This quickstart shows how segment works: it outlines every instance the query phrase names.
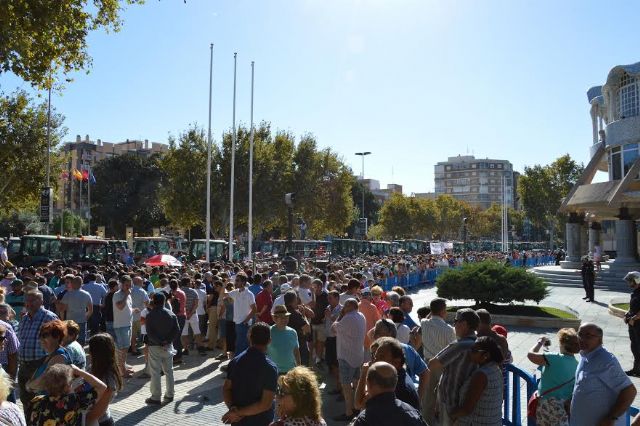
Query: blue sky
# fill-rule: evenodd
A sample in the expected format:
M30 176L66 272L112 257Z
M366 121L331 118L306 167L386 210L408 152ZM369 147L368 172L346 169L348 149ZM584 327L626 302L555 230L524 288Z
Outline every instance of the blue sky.
M545 164L568 152L579 161L587 162L591 130L586 90L593 85L602 84L612 66L640 61L638 49L640 2L555 1L363 0L186 0L148 0L145 5L126 7L122 31L115 34L91 33L88 48L94 60L90 74L74 74L75 81L53 99L56 108L66 116L67 140L73 140L77 134L118 142L130 138L166 142L169 134L177 135L192 123L207 124L209 43L215 43L213 129L216 140L232 125L233 52L238 52L237 121L249 122L250 62L256 60L255 119L270 121L275 129L314 133L321 147L332 147L360 174L361 163L353 152L367 150L374 153L366 159L366 176L388 183L403 184L405 193L433 191L433 164L450 156L469 152L479 157L509 159L519 171L526 165ZM1 75L0 86L6 92L28 85L8 75Z

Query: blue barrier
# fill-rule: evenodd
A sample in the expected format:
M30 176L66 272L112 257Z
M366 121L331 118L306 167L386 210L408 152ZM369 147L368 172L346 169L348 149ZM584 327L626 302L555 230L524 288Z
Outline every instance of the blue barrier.
M523 416L526 416L526 406L522 407L521 382L522 380L526 386L526 397L525 401L529 401L533 392L537 390L538 385L538 381L534 375L528 373L512 364L506 364L505 369L506 373L503 403L503 415L502 424L509 426L521 426L525 424L529 426L536 426L536 422L535 417L526 417L526 423L523 423ZM630 407L626 414L626 425L629 426L633 417L637 415L640 411L634 407Z

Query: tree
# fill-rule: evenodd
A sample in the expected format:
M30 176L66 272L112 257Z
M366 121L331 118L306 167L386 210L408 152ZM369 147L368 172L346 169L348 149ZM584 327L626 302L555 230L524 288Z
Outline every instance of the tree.
M2 175L0 182L0 212L12 212L25 209L33 210L38 206L40 190L46 183L47 153L47 105L43 103L36 105L24 91L18 91L13 94L0 96L0 168ZM65 132L62 124L65 117L52 111L51 118L51 181L54 186L61 170L62 156L54 151Z
M447 240L456 239L460 238L462 226L462 220L464 217L471 218L471 213L473 209L468 204L449 195L441 195L436 198L435 203L438 214L437 229L439 233L438 239Z
M15 236L20 236L26 234L37 234L44 231L44 224L40 222L40 219L38 215L32 211L20 210L22 211L15 211L10 214L7 214L0 216L0 235L5 236L12 234Z
M48 88L51 84L51 76L59 72L65 75L73 71L79 71L91 65L91 59L87 51L87 37L89 32L99 29L119 31L121 22L119 15L123 4L143 3L143 0L95 0L91 2L87 0L12 0L0 2L0 74L9 71L38 88Z
M127 225L132 226L137 234L151 234L153 228L167 225L167 221L159 203L158 194L165 178L165 172L160 163L160 158L158 154L148 157L131 154L126 154L105 159L97 163L93 171L96 180L91 193L92 201L91 212L93 225L105 225L106 234L110 236L123 236Z
M205 225L206 219L206 188L207 166L207 139L204 130L194 125L184 133L180 135L177 142L173 137L169 141L169 149L160 162L160 167L166 174L166 178L159 192L159 202L166 217L174 226L187 230L197 226L201 227ZM212 200L220 201L219 194L219 185L211 185ZM212 208L212 218L220 219L218 208ZM218 156L214 146L212 150L212 157ZM212 177L212 182L218 181Z
M526 215L538 230L547 229L552 225L558 226L561 233L565 219L558 211L564 197L566 197L584 171L584 166L573 160L567 154L560 157L550 164L545 166L537 165L530 167L525 167L525 171L518 181L518 189Z
M401 238L409 238L413 237L413 229L414 210L409 198L395 192L383 205L380 212L380 223L384 228L385 234L394 239Z
M375 197L371 191L352 175L351 190L351 195L354 206L356 207L355 212L356 214L350 226L348 227L347 232L349 235L353 235L359 218L362 217L362 194L364 189L365 213L365 217L368 219L369 229L373 226L378 223L380 210L382 205ZM369 239L374 238L369 234Z
M78 235L83 234L87 226L87 222L80 216L70 211L64 211L62 216L56 216L53 222L52 231L55 233L59 233L60 229L62 229L62 235L67 236L74 236ZM62 226L60 225L62 220Z

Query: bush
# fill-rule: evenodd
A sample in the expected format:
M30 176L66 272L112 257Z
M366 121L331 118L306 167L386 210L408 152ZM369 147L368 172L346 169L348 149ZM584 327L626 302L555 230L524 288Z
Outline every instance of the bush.
M485 261L480 263L469 263L458 269L450 269L438 277L436 283L438 296L451 300L458 300L462 299L475 300L477 306L493 303L502 303L523 302L529 299L538 303L549 294L546 283L540 278L522 268L511 267L494 261Z

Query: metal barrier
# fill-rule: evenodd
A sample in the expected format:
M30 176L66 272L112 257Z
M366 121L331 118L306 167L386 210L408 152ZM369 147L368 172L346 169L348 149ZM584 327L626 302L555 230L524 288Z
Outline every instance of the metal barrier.
M541 256L537 257L528 257L526 263L526 267L529 268L540 266L551 265L555 265L556 260L554 256ZM522 259L517 259L511 261L512 266L517 267L522 267Z
M527 403L538 386L538 381L534 375L528 373L512 364L506 364L505 367L506 374L503 404L503 415L502 424L509 426L520 426L525 425L532 426L536 426L536 422L535 417L527 417L526 408ZM640 412L636 407L630 407L627 412L625 422L626 426L630 426L632 418ZM521 391L523 386L526 386L526 399L524 399L525 405L521 405L523 401ZM526 422L522 421L526 418Z

